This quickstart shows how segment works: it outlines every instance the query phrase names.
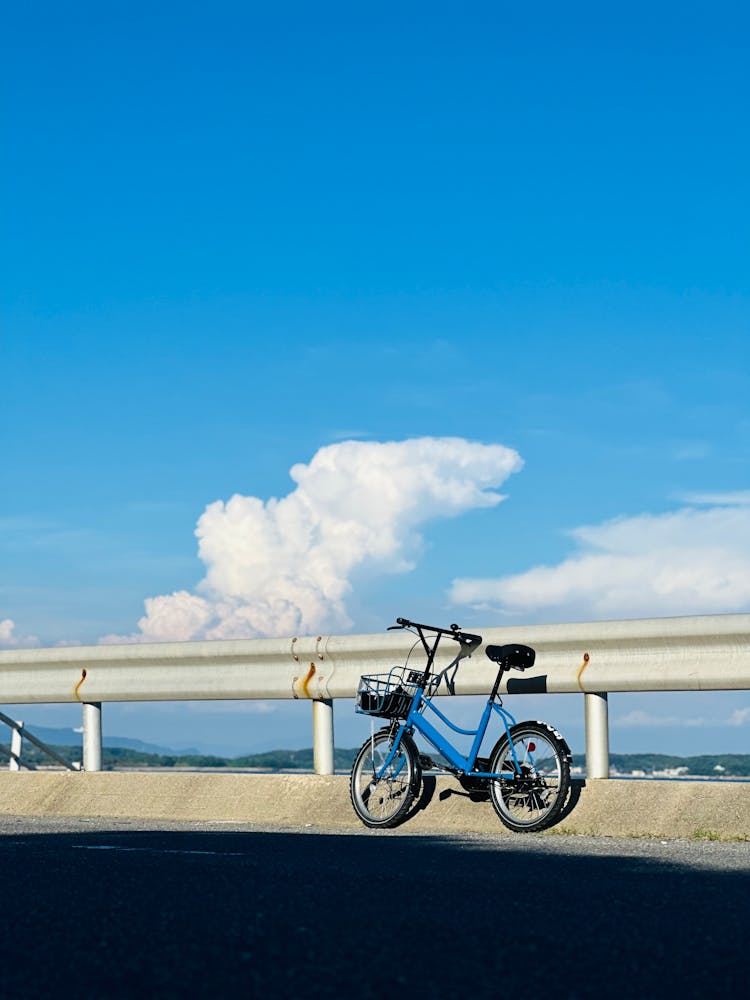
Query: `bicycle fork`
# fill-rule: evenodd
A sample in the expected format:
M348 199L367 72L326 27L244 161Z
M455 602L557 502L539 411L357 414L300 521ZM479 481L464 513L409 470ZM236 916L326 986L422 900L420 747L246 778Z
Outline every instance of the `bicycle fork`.
M383 776L393 761L399 749L403 732L402 727L399 727L398 732L394 737L389 752L388 752L382 765L379 769L376 769L374 731L374 721L371 721L371 734L370 739L372 767L373 775L371 784L374 785L383 778ZM398 766L391 776L391 780L398 777L405 765L405 758L400 761Z

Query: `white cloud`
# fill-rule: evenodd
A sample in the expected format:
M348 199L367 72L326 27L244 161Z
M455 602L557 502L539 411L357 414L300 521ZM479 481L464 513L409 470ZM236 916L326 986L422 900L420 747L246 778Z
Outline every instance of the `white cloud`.
M744 491L717 492L695 493L690 493L683 496L682 500L686 503L693 505L708 506L746 506L750 505L750 490Z
M735 710L728 720L728 724L732 726L737 726L750 725L750 707L747 707Z
M485 445L458 438L421 438L389 443L348 441L321 448L307 465L297 464L289 472L296 486L285 498L264 500L243 494L209 504L198 522L199 553L207 571L195 594L183 591L147 599L139 633L129 637L108 636L102 641L152 641L304 634L350 627L346 606L353 571L402 572L412 568L421 543L419 528L431 519L455 516L470 509L494 507L504 498L495 490L523 464L517 452L500 445Z
M612 721L613 726L618 727L649 728L674 727L701 728L707 725L706 719L700 717L672 716L657 716L642 710L634 710L619 718Z
M750 724L750 706L733 711L728 718L718 717L702 717L688 716L684 714L670 715L658 715L638 708L612 720L612 726L619 728L660 728L664 727L695 728L704 728L730 726L737 727Z
M169 595L145 599L146 615L138 621L142 632L147 633L149 641L169 641L183 636L199 634L212 617L211 607L207 601L186 591L179 591ZM121 642L125 637L114 635L108 635L99 640L104 644Z
M235 714L270 715L279 712L279 703L272 701L246 700L239 701L198 701L185 703L185 712L200 715L222 714Z
M525 572L496 579L455 579L450 593L454 602L492 610L507 615L542 616L567 620L735 612L750 609L750 495L743 493L700 496L707 507L684 507L671 513L620 518L597 525L580 527L570 533L579 551L555 566L537 566Z
M39 640L34 636L21 636L15 634L15 624L13 620L8 618L0 621L0 648L27 648L39 645Z

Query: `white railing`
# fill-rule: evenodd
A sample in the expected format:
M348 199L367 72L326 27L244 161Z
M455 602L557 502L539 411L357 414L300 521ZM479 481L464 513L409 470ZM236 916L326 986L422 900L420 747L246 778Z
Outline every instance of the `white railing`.
M80 762L70 764L53 749L40 740L32 733L26 729L22 721L12 719L0 711L0 723L4 724L11 729L11 742L10 749L0 748L0 752L8 758L10 771L19 771L22 765L30 769L31 765L22 762L22 751L24 738L26 739L67 770L80 770Z
M333 771L333 698L354 698L361 674L383 672L406 658L415 637L400 631L374 635L324 636L296 638L63 647L0 651L0 704L62 703L79 702L84 705L84 770L100 768L102 702L258 699L312 699L315 769L319 774ZM612 692L750 689L750 614L727 615L470 629L483 634L485 644L526 643L538 651L534 668L522 674L506 674L501 691L511 693L583 693L585 697L587 773L591 778L608 776L607 693ZM469 660L463 660L456 677L455 694L487 694L495 670L479 648ZM443 641L438 658L439 669L451 660L451 641Z

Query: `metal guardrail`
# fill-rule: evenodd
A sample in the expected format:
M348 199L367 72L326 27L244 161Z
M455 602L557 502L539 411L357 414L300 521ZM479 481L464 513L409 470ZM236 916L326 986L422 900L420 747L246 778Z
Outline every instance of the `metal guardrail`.
M310 699L313 703L313 723L316 772L333 772L333 698L354 698L360 675L387 670L407 658L414 638L405 632L362 635L68 647L0 651L0 704L60 703L81 702L84 706L84 770L98 770L101 757L101 706L102 702L259 699ZM612 692L750 689L750 614L722 615L473 629L484 636L485 644L524 643L537 649L536 666L522 675L506 674L501 693L582 693L585 697L587 776L608 776L607 693ZM486 694L496 671L479 648L469 660L463 660L456 677L455 694ZM437 661L438 669L449 664L451 642L442 643Z

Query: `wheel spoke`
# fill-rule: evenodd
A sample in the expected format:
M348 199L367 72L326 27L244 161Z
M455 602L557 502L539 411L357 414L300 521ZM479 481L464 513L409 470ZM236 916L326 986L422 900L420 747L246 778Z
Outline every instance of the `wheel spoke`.
M384 730L371 736L359 751L352 770L350 785L352 802L359 817L368 826L393 826L406 814L418 789L420 774L416 749L409 738L403 734L392 758L393 736L389 730Z
M542 723L522 723L511 729L511 738L501 740L493 752L491 770L504 775L503 779L495 779L490 782L491 797L498 816L506 826L518 832L542 829L553 822L559 813L566 794L569 780L568 750L552 728Z

